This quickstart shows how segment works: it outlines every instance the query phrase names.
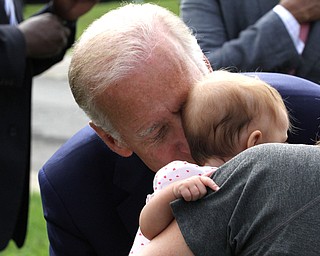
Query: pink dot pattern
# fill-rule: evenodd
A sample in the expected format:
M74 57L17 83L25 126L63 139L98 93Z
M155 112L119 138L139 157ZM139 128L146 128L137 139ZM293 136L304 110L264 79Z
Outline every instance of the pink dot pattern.
M217 169L216 167L206 166L199 166L195 164L189 163L185 161L173 161L159 170L156 174L154 178L153 185L154 193L147 196L146 203L147 203L151 200L153 195L167 186L173 182L174 182L188 178L192 176L198 175L202 175L209 172L216 171ZM145 246L150 242L141 232L140 227L136 234L135 240L133 245L129 254L131 256L135 255L139 255L144 246Z

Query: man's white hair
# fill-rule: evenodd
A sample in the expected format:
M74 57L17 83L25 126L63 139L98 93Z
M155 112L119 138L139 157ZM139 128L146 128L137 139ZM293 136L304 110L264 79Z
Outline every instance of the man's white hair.
M95 99L105 91L108 86L114 85L134 73L137 69L141 67L151 54L153 49L160 41L170 42L176 51L176 58L180 58L183 63L188 63L192 62L194 66L198 67L204 74L208 73L208 69L204 60L204 56L195 38L192 34L190 30L179 17L166 9L154 4L145 3L147 4L129 4L110 11L92 23L84 32L81 37L75 45L69 71L69 82L75 99L78 104L95 124L103 129L117 139L121 140L119 135L110 122L107 114L102 111L96 103Z

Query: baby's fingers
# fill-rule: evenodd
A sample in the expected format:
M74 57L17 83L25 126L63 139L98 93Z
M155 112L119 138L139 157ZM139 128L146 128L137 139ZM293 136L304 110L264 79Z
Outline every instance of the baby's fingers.
M185 188L180 191L180 192L182 199L183 197L185 201L192 201L193 196L190 190L188 189L190 188Z
M216 169L213 169L201 175L204 176L211 177L214 172L215 174Z
M203 184L207 187L211 188L214 192L215 191L219 190L220 187L210 178L206 176L201 176L201 180Z

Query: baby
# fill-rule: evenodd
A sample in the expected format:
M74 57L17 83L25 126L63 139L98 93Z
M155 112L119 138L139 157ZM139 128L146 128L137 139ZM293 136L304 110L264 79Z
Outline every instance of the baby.
M192 88L182 112L182 121L184 130L195 164L182 161L174 161L159 170L154 178L154 193L147 198L147 203L140 214L140 227L137 233L134 244L129 255L138 255L147 243L164 230L174 218L171 211L170 202L182 197L187 201L197 200L206 195L208 188L214 191L219 190L218 186L210 177L217 168L242 151L248 148L262 143L283 142L287 141L287 132L291 129L288 112L282 99L277 90L257 78L221 70L212 72Z

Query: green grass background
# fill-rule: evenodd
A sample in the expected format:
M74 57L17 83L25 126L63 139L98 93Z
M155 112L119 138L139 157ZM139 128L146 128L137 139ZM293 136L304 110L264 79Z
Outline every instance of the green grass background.
M0 252L0 256L44 256L49 255L48 250L49 245L46 230L46 224L43 215L40 196L37 192L33 192L30 196L29 218L27 236L24 246L20 249L17 248L15 244L11 241L6 249ZM82 31L94 20L98 18L110 10L118 7L123 4L121 1L115 1L113 2L99 3L79 19L77 25L77 38L81 35ZM147 2L152 2L160 5L178 14L179 10L179 0L160 0L156 1L144 1ZM30 5L25 5L24 17L28 17L39 10L44 5L38 4L34 4Z

